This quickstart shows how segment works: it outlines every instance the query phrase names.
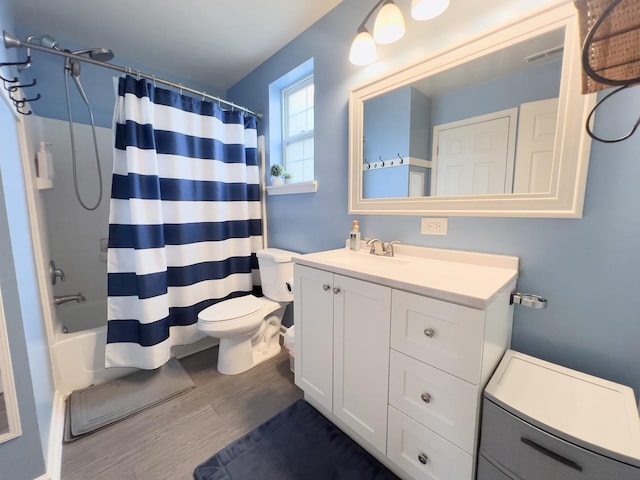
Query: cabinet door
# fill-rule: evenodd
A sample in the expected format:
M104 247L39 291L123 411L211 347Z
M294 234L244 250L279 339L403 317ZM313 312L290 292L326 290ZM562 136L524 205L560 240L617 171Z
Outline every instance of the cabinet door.
M332 283L333 275L328 272L299 265L295 265L294 276L294 314L295 336L295 382L305 393L305 397L311 397L328 410L332 410L333 391L332 387L333 381L332 367L333 363L333 304L334 296Z
M346 277L334 275L334 414L382 453L386 453L386 435L387 413L391 292L390 288Z

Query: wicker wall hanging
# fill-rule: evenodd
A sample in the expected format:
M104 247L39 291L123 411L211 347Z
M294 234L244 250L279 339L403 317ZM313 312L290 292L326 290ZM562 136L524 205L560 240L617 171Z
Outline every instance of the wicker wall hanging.
M593 131L591 126L592 118L596 110L612 96L625 89L640 83L640 3L636 0L573 0L578 11L580 33L582 45L582 64L583 68L582 89L583 94L593 93L608 88L617 87L598 101L588 117L586 124L587 133L594 139L606 143L616 143L632 136L640 124L640 117L627 135L614 139L604 139L597 136Z

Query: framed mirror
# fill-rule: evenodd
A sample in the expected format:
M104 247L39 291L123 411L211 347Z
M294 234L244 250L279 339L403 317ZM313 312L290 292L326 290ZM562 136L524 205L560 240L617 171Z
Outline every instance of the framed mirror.
M353 89L350 96L350 179L349 212L353 214L374 214L581 218L590 149L590 139L584 131L584 122L595 101L595 95L581 96L580 48L575 9L568 3L542 10L398 71Z
M21 435L21 430L17 400L12 367L5 321L4 309L4 305L2 301L2 293L0 290L0 443L4 442Z

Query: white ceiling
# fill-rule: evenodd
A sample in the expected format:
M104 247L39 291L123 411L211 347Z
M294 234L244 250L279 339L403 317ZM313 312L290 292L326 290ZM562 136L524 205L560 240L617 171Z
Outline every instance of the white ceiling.
M341 0L111 0L12 0L16 23L34 35L46 34L75 43L85 48L105 47L111 49L119 59L125 59L224 90L245 76L336 6Z

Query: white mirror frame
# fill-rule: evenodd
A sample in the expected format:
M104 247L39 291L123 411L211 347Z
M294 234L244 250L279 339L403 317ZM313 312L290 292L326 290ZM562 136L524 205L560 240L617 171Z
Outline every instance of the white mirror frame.
M0 288L0 379L3 393L8 424L8 431L0 432L0 444L7 441L20 436L22 434L17 396L8 339L8 335L6 327L6 318L4 306L2 290ZM5 88L0 94L0 103L4 101L4 106L0 108L8 108L16 122L16 131L18 131L21 120L18 113L14 109Z
M596 99L594 94L581 95L581 80L580 45L577 24L577 14L572 2L562 2L514 21L397 71L355 88L350 93L350 127L349 214L414 215L496 217L581 218L586 184L591 141L584 128L586 119ZM364 102L393 90L528 39L561 28L565 28L565 39L551 186L551 192L531 194L473 195L443 197L424 197L363 199L363 158Z
M8 431L0 432L0 444L21 435L21 425L14 379L5 321L4 306L2 298L2 293L0 290L0 374L5 405L8 423Z

